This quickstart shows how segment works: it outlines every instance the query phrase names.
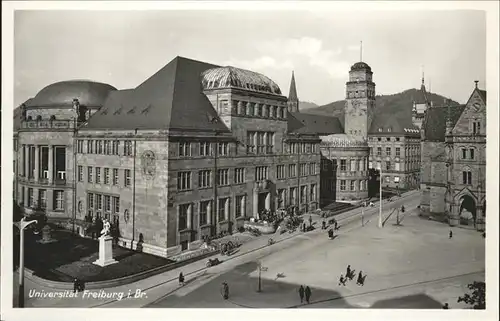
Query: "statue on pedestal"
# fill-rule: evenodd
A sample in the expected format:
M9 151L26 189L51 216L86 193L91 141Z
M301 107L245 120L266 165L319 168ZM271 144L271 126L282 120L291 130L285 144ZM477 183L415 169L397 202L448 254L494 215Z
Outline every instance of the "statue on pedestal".
M111 226L109 221L107 219L103 219L103 228L100 233L101 233L101 237L105 237L110 235L110 230Z

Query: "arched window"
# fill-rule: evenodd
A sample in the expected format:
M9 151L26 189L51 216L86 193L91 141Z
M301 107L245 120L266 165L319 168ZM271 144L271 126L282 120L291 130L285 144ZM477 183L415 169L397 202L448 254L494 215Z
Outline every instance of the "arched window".
M55 115L51 115L50 118L51 121L56 120L56 116Z
M468 167L464 167L462 171L462 184L467 185L472 185L472 173L470 168Z

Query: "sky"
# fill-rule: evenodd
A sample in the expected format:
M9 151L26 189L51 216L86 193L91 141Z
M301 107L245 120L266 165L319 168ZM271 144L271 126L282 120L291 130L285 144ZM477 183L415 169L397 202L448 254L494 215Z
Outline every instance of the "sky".
M57 81L76 79L87 79L110 84L119 89L134 88L177 56L181 56L224 66L229 65L262 73L276 82L284 94L288 95L292 70L295 74L299 99L321 105L343 99L350 66L360 60L360 42L362 41L362 60L372 67L377 94L393 94L412 88L420 88L423 70L427 89L464 104L474 88L474 80L479 80L480 88L486 88L486 27L485 12L468 10L430 11L338 11L332 10L291 11L279 10L266 11L182 10L156 11L34 11L16 11L14 18L14 107L18 106L46 86Z

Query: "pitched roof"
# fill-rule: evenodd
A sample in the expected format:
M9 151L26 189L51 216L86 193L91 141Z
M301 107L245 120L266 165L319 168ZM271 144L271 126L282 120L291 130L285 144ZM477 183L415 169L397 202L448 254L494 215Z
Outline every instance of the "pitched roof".
M477 89L478 91L485 103L485 105L487 101L486 96L487 98L486 93L486 91L485 90Z
M165 129L221 131L225 132L229 131L219 117L203 91L201 80L201 74L207 69L219 67L214 65L181 57L177 57L134 89L122 90L111 92L102 108L91 117L86 124L82 126L80 130L91 129Z
M412 122L408 117L396 116L378 115L374 115L374 119L373 119L368 133L371 134L389 133L387 132L398 134L412 134L419 135L419 129ZM382 131L379 130L381 127Z
M296 85L295 80L294 73L292 70L292 76L290 85L290 89L288 99L290 101L298 101L297 91L296 89Z
M434 107L427 110L424 120L422 127L423 126L425 133L425 140L430 141L445 141L446 122L448 115L448 107ZM453 106L449 107L450 112L450 116L453 126L454 126L460 117L465 108L465 105L461 105L457 106Z
M331 117L318 115L299 113L301 112L288 112L288 132L303 134L322 135L336 134L343 133L344 131L340 122L337 117Z

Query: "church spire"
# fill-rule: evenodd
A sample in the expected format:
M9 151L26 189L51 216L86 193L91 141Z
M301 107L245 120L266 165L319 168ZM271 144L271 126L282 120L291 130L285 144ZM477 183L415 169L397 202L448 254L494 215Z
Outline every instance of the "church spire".
M290 112L299 112L299 100L297 94L296 84L295 82L294 71L292 71L292 74L290 88L288 99L288 108Z

